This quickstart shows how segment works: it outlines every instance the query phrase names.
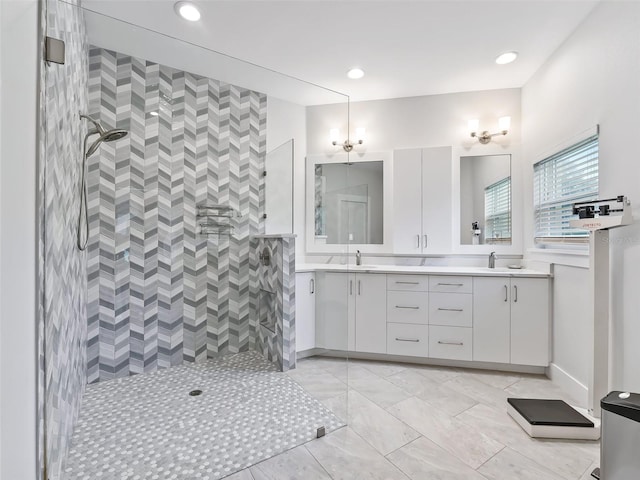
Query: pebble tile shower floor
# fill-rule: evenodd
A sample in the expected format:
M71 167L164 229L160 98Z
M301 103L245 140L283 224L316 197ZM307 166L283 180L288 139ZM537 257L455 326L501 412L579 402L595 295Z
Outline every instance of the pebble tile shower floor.
M201 364L188 364L151 373L89 385L84 395L81 415L75 430L63 480L108 479L128 480L157 479L192 479L213 480L221 478L316 438L316 428L324 426L328 433L345 425L329 409L302 389L290 376L280 372L256 352L247 352L207 361ZM203 393L194 397L188 394L197 388Z

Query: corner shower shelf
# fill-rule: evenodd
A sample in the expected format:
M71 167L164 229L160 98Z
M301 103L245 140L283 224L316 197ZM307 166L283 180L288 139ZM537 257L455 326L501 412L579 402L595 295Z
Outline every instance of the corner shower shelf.
M199 233L205 235L212 235L219 234L226 235L232 235L234 232L234 226L227 224L223 224L215 222L202 222L204 223L199 223L200 231Z
M234 226L230 223L232 218L240 216L238 212L228 205L216 204L201 204L196 206L197 210L196 217L204 220L198 224L200 228L199 233L205 235L232 235L234 232ZM221 220L213 220L217 218Z
M215 204L208 205L204 204L200 205L197 205L197 217L218 217L231 218L239 216L239 212L236 211L231 207L227 205Z

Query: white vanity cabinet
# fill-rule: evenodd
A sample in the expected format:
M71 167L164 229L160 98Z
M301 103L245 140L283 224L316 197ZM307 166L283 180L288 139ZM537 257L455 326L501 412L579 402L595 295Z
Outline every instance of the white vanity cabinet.
M427 357L429 353L429 329L428 322L429 308L428 275L387 275L387 313L386 318L387 338L387 354L407 356Z
M318 348L374 353L386 353L386 274L354 273L337 273L325 272L317 274L317 288L320 296L316 310L316 344Z
M394 151L393 168L393 251L399 254L442 253L450 252L452 247L452 147L434 147L430 148L404 149Z
M300 272L296 273L295 286L295 303L296 321L295 325L296 331L295 339L296 343L296 352L302 352L312 349L316 347L316 297L315 272Z
M550 319L550 285L548 279L538 278L477 277L473 278L473 361L479 361L538 366L548 366L550 358L550 343L549 339Z
M315 347L333 350L457 361L475 362L532 367L548 367L550 359L551 282L547 276L493 275L422 273L395 270L392 266L386 272L366 273L316 271L315 290L309 276L299 275L297 299L300 330L298 343L300 351L312 344L307 331L307 308L316 301ZM318 296L314 299L306 299L310 296Z
M357 273L355 277L355 293L356 297L355 306L355 352L386 353L387 345L387 334L386 313L387 309L386 294L386 275L381 274Z
M316 303L316 347L324 349L350 351L355 351L355 294L354 290L355 274L346 273L316 272L316 279L318 296Z
M472 360L473 290L472 276L429 276L429 357L436 358L458 360Z

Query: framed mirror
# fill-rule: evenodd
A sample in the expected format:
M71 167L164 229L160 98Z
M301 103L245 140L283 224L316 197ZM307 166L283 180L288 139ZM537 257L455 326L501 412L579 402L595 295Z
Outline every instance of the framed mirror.
M330 156L310 156L307 160L307 219L307 242L308 252L342 252L348 244L351 250L358 249L368 253L382 252L389 243L389 234L388 230L390 194L390 170L389 154L371 154L349 155Z
M454 254L486 255L494 251L499 255L514 256L521 256L523 247L523 175L519 145L499 146L500 145L478 145L472 148L454 148L454 158L460 159L453 162L453 192L452 199Z
M512 245L512 204L511 155L507 154L491 155L464 156L460 158L460 245Z

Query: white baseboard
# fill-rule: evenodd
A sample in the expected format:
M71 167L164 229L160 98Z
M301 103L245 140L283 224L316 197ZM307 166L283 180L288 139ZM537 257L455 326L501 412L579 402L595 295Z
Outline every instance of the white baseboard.
M588 387L583 384L564 370L552 362L548 369L548 376L552 381L555 384L567 393L571 398L575 400L575 406L585 408L588 406Z

